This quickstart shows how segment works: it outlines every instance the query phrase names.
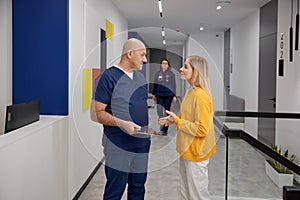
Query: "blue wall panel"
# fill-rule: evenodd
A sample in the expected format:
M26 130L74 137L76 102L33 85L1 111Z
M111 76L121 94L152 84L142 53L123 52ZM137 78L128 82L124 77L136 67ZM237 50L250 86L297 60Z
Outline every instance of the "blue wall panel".
M13 103L19 103L35 99L39 99L41 104L41 114L60 115L68 115L68 0L12 0L12 32L13 50L12 54L13 76L12 84L13 90Z

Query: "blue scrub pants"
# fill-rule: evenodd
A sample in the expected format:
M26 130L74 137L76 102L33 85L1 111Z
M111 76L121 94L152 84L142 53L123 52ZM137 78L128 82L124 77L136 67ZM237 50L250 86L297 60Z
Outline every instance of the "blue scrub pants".
M120 200L122 197L127 184L128 184L127 191L127 200L144 200L145 192L145 184L147 177L148 159L148 155L150 144L144 147L133 149L129 151L124 150L117 147L110 142L108 142L112 144L106 146L104 149L105 157L105 173L107 180L104 193L103 200Z

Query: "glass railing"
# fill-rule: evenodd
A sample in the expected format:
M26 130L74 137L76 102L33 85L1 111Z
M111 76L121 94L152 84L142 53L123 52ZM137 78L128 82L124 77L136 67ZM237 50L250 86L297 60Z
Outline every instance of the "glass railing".
M215 124L221 133L221 137L219 137L217 146L222 147L221 151L224 151L224 175L219 177L220 181L224 182L222 191L223 195L219 194L211 195L216 199L238 199L242 200L271 199L282 199L287 200L300 199L300 189L299 185L300 177L300 168L299 164L300 158L300 114L296 113L273 113L251 112L233 112L217 111L215 114ZM239 120L226 120L226 117L230 118L237 117L244 117L244 123L235 123ZM278 176L277 171L271 166L275 166L286 173ZM281 148L281 155L274 150L277 144L277 151ZM214 169L210 166L214 170L223 170L221 169Z

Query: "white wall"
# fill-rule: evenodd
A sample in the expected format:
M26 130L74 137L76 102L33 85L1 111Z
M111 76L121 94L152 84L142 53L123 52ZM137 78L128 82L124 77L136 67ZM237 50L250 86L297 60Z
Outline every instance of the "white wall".
M224 48L224 33L214 33L210 32L210 33L203 32L198 34L191 34L187 41L186 46L186 50L185 55L187 56L194 55L198 55L202 56L207 59L209 67L209 74L211 86L212 93L214 102L215 110L223 110L223 94L224 90L223 81L223 68L224 52L223 54Z
M278 17L277 57L280 58L280 33L284 33L284 49L283 47L284 55L284 76L282 77L277 76L277 97L276 112L283 112L300 113L300 52L295 50L294 55L294 62L289 62L289 39L290 17L290 1L283 0L279 0ZM293 120L276 120L276 144L281 146L284 149L289 149L289 153L295 154L297 159L297 163L300 163L300 147L299 143L300 133L300 120L297 119ZM298 177L297 181L300 181L300 178ZM295 25L293 25L294 29L295 30ZM296 10L293 11L296 13ZM293 20L295 21L295 17Z
M258 111L258 83L259 61L259 9L252 14L245 18L237 24L231 28L231 56L232 72L230 75L230 93L245 99L245 111ZM247 132L252 134L253 137L257 138L257 119L245 118L245 128Z
M11 103L11 48L11 4L10 0L0 0L0 56L0 94L1 92L0 101L0 136L4 131L4 127L5 115L6 105L12 104Z
M109 0L75 0L69 2L69 21L69 81L70 87L69 92L70 102L69 115L70 113L69 130L70 151L69 162L69 199L75 195L86 180L101 158L103 157L101 141L102 135L102 126L91 121L89 115L89 110L85 111L82 110L82 75L82 71L83 67L94 67L99 68L100 59L99 56L100 28L105 29L105 18L114 23L114 40L107 40L107 48L108 56L107 61L108 65L118 62L121 54L122 46L127 38L127 32L128 22L113 5Z
M1 179L0 190L0 200L12 200L29 199L36 200L40 199L47 200L64 200L68 199L68 141L68 121L66 116L41 116L41 120L1 136L0 141L0 158L1 162L0 167L0 175Z

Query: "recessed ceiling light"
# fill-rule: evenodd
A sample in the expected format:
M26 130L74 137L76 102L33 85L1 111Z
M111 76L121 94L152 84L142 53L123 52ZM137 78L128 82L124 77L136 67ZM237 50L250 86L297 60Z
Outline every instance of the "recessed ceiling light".
M162 28L162 35L164 38L165 34L165 30L163 26Z
M204 27L202 25L200 28L200 31L203 31L204 29Z
M219 10L223 7L227 5L231 4L231 0L221 0L217 2L217 4L216 9Z

